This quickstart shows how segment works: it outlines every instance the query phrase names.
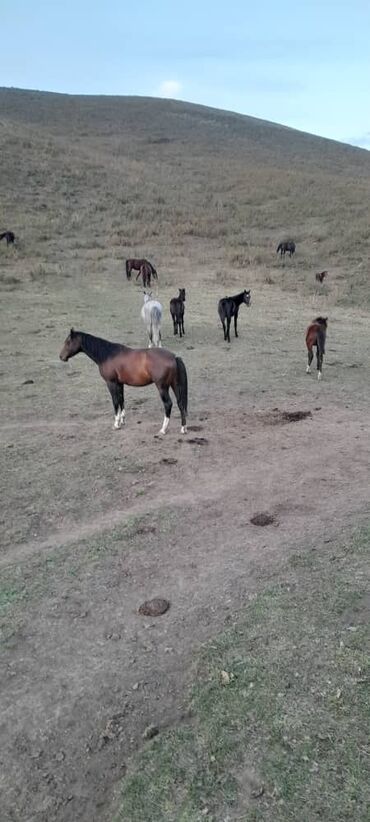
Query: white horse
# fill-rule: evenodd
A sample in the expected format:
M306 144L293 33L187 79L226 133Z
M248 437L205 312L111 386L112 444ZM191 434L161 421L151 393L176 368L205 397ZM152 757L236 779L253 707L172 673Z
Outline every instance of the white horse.
M148 293L144 292L144 304L141 310L141 316L147 329L149 340L149 348L154 347L161 347L161 330L160 330L163 311L162 306L160 302L152 298L152 292Z

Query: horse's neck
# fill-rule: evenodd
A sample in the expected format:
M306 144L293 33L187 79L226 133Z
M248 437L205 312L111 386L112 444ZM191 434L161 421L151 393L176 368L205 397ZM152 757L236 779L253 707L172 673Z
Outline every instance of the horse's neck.
M232 298L236 305L239 306L240 306L243 301L243 294L238 294L240 295L236 295Z
M105 361L109 355L109 349L110 345L109 342L93 336L93 335L82 333L81 336L81 348L84 353L97 364L99 365Z

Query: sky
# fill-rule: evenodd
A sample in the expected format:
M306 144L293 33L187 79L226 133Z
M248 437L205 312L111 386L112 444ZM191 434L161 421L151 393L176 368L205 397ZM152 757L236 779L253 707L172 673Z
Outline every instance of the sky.
M85 94L137 95L174 98L234 111L287 125L297 129L370 148L370 0L221 0L105 0L1 0L0 86Z

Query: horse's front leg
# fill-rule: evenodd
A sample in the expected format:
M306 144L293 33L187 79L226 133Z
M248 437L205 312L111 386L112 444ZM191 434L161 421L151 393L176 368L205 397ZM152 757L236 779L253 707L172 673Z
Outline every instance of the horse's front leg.
M226 337L226 341L231 342L230 337L230 333L231 317L227 317L227 326Z
M110 380L107 384L108 389L111 395L115 414L114 424L114 428L118 430L121 426L125 415L124 409L123 394L123 386L118 383Z
M235 337L238 337L237 326L238 315L238 311L236 311L234 315L234 325Z

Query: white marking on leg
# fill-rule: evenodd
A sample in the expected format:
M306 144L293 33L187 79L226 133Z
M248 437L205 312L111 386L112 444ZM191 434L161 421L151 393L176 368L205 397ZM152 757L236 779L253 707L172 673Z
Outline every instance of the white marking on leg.
M188 426L184 425L182 426L181 427L181 434L186 434L187 432L187 427Z
M322 376L322 372L320 370L318 373L318 380L321 380Z
M123 424L124 424L125 420L125 409L123 409L121 410L120 419L120 423Z
M121 425L121 412L120 414L119 410L115 416L114 423L114 427L115 429L119 429Z
M306 372L308 374L312 373L311 372L311 369L309 365L307 365Z
M160 434L165 435L169 424L170 418L166 416L165 415L162 427L160 431Z

